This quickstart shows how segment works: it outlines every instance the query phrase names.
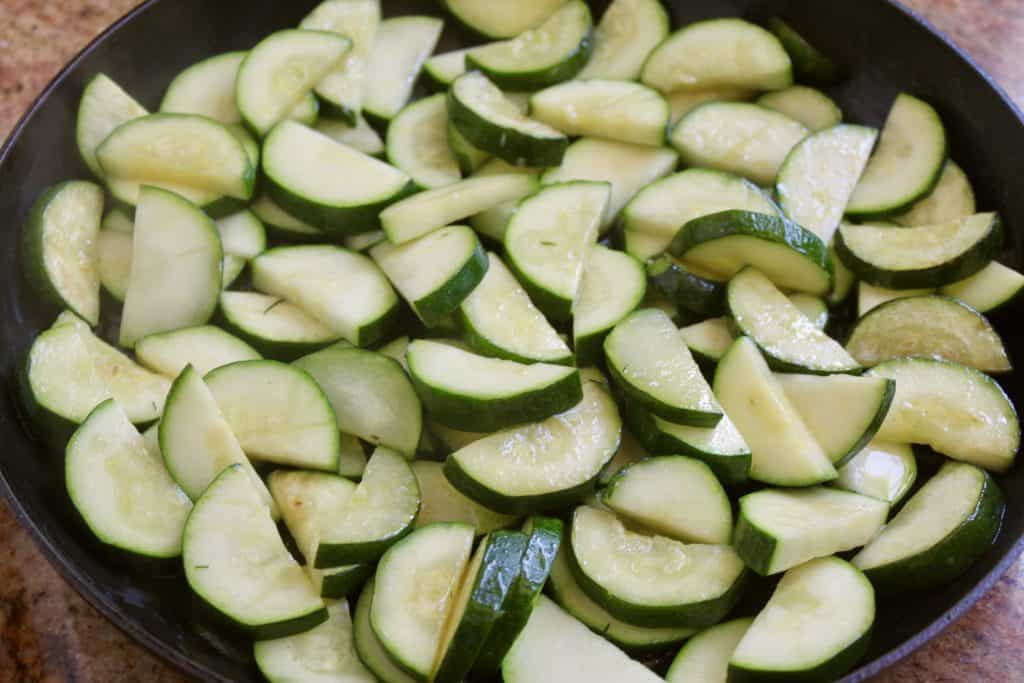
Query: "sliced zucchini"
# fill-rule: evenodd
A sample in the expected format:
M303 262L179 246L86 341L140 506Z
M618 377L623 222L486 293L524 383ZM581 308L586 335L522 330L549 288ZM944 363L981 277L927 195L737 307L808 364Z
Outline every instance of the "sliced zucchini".
M425 61L433 52L443 28L443 22L440 18L425 16L404 16L387 19L380 22L367 58L366 75L363 86L363 109L366 115L379 120L389 121L404 107L411 97L414 86Z
M103 73L99 73L90 80L83 91L77 112L76 129L76 142L80 156L89 169L97 178L103 178L104 174L96 157L96 149L116 128L131 120L147 115L148 111L122 89L118 84Z
M239 361L260 359L260 353L240 339L214 326L204 325L151 335L140 339L135 348L136 358L145 366L170 378L175 378L189 365L193 366L201 377L215 368Z
M792 63L778 39L764 29L741 19L725 18L693 23L673 33L654 50L644 65L640 80L665 93L727 87L760 90L776 90L788 87L793 83Z
M614 455L619 443L621 424L616 407L603 383L588 380L583 383L583 400L570 410L541 422L514 427L482 438L451 454L445 464L445 473L451 483L464 494L491 509L510 514L519 514L547 509L558 509L579 500L592 490L593 484L603 468Z
M530 103L530 116L571 136L590 136L642 145L661 146L664 142L669 121L669 107L664 97L656 91L640 84L623 81L588 80L584 81L572 81L544 89L531 96Z
M216 224L225 255L230 255L238 257L246 261L251 259L266 250L266 231L261 221L249 209L216 220Z
M311 374L324 390L337 416L340 429L371 443L398 451L411 459L420 440L422 428L421 406L412 385L401 366L392 359L380 353L354 348L340 348L335 346L299 359L294 364Z
M739 333L753 339L772 368L785 372L800 372L816 374L857 373L862 369L857 361L837 342L823 332L807 317L758 270L746 267L729 282L726 298L731 318Z
M795 85L783 90L766 93L757 99L757 103L761 105L780 112L802 123L810 130L816 132L825 130L841 123L843 118L842 112L835 102L821 91L805 86Z
M91 325L99 323L100 307L100 254L98 246L104 199L102 188L92 182L82 181L68 181L48 189L36 200L29 214L23 238L26 275L36 295L55 310L69 309Z
M134 554L155 558L171 558L179 556L182 550L182 532L192 507L191 502L166 472L157 454L148 449L145 440L132 424L123 409L111 398L98 405L75 432L67 445L64 465L66 488L73 504L92 532L104 543Z
M715 395L749 446L752 455L750 477L761 482L783 486L807 486L836 479L837 474L822 446L816 441L794 406L787 397L781 384L772 374L754 342L745 336L737 339L719 362L714 379Z
M788 680L835 680L850 669L866 653L875 616L875 594L871 584L860 571L839 558L823 558L793 569L783 576L771 597L741 640L729 662L729 678L737 680L758 680L769 678Z
M362 443L358 437L350 434L341 433L341 453L338 473L344 477L357 480L361 479L367 463L367 458Z
M465 59L466 55L472 48L464 48L462 49L436 54L431 57L424 63L423 70L435 88L439 90L447 90L455 79L467 72Z
M858 283L854 275L843 263L838 257L835 251L835 245L833 241L829 248L830 259L832 260L834 269L833 287L827 298L830 305L835 306L845 302Z
M877 148L854 191L846 208L847 215L861 219L881 218L905 212L935 189L947 160L947 142L945 129L938 114L930 104L907 94L900 94L895 100L881 133Z
M122 209L115 208L105 216L96 240L97 262L98 274L102 287L115 299L123 302L130 275L132 257L134 222Z
M840 488L888 502L892 506L896 506L903 498L913 485L917 476L917 466L912 447L908 445L877 441L872 441L844 465L839 471L839 478L833 483Z
M639 261L627 254L599 245L593 245L590 250L573 313L573 341L578 365L592 365L600 360L604 341L613 328L642 303L646 292L646 278L643 266Z
M379 156L385 152L385 144L381 137L373 127L369 125L363 117L359 116L354 125L350 125L343 121L320 119L315 126L316 130L337 142L348 146L358 151L371 156Z
M781 113L755 104L719 101L707 103L694 109L677 123L670 134L670 142L680 153L684 164L736 173L762 185L770 185L774 183L782 165L793 148L809 134L809 130L801 123Z
M1005 507L1002 493L994 480L985 471L968 464L947 462L933 478L914 494L892 520L851 562L865 572L882 593L902 593L929 590L950 582L966 571L991 545L998 533Z
M220 312L226 327L268 357L283 360L290 360L314 351L340 339L340 334L331 330L298 307L279 297L265 295L255 292L222 292L220 299Z
M459 169L461 174L470 175L491 158L489 153L474 146L462 135L452 122L448 120L446 125L447 143Z
M325 235L321 230L302 221L288 213L274 202L270 197L264 194L257 198L252 204L250 209L267 227L270 232L278 238L290 241L314 241Z
M492 208L475 215L470 219L470 223L475 230L483 236L488 237L499 243L503 242L508 220L517 208L518 202L513 201L499 204ZM474 177L512 173L516 173L533 178L536 183L541 170L530 168L510 165L506 162L497 158L491 158L474 173Z
M578 369L572 367L542 363L529 365L476 355L444 343L418 339L410 344L407 353L410 375L417 392L429 414L444 425L457 429L490 432L523 423L540 421L567 410L578 404L583 397Z
M981 313L987 313L995 310L1014 300L1024 287L1024 275L997 262L993 261L976 274L968 278L942 287L939 292L945 295L957 298Z
M221 54L201 60L180 72L169 84L160 105L160 112L202 115L228 125L240 123L242 118L235 101L235 84L239 68L246 55L245 51L235 51Z
M460 321L466 337L471 347L482 354L524 363L537 362L568 364L572 359L572 353L543 315L533 304L523 288L496 254L488 253L489 265L483 279L460 305ZM596 261L592 255L590 265Z
M753 618L742 618L719 624L697 634L686 643L674 658L666 676L666 683L723 683L727 681L729 660L741 640L753 622Z
M668 14L658 0L614 0L608 6L593 34L594 47L589 60L577 77L581 79L601 79L627 81L638 80L648 56L668 35L670 26Z
M417 101L405 107L394 117L387 130L387 156L390 163L406 172L420 188L430 189L452 184L461 179L460 167L449 145L446 94L438 94Z
M753 266L778 287L818 295L825 294L832 290L833 268L829 252L819 237L796 224L777 216L746 211L730 210L697 218L686 223L673 240L671 246L672 253L687 263L729 280L745 267Z
M522 202L510 219L505 235L504 244L509 264L536 305L550 318L563 320L569 317L578 298L580 285L591 245L595 242L611 196L611 187L606 183L577 181L548 186Z
M250 476L237 464L228 467L214 480L195 504L184 529L182 544L185 575L189 585L198 596L235 626L256 639L280 638L309 630L327 620L327 610L303 570L290 555L266 506L254 487Z
M697 627L717 623L732 607L739 596L745 574L743 562L729 545L684 544L662 536L641 534L628 530L614 514L583 505L574 511L571 524L570 563L575 577L588 596L615 616L636 625L659 628L675 626Z
M223 253L216 225L197 207L174 193L153 187L142 187L133 236L132 265L122 313L119 340L120 345L130 348L143 336L204 323L214 314L222 284L221 265Z
M647 270L652 283L659 292L675 303L678 309L688 311L701 316L721 315L726 311L725 300L726 283L719 281L718 276L710 277L706 273L692 266L665 254L648 263Z
M642 525L654 532L682 542L713 544L729 544L732 535L733 517L728 497L710 468L699 460L682 456L661 456L647 459L626 467L615 476L601 492L600 499L603 504L626 519Z
M666 95L670 108L671 124L674 128L685 116L698 107L709 102L741 102L750 101L757 92L740 88L713 88L697 91L677 91Z
M890 410L878 434L878 439L897 442L926 444L946 456L996 471L1005 471L1012 465L1020 444L1020 427L1014 406L997 382L981 372L953 362L921 358L887 360L868 371L868 375L888 378L896 381L896 393Z
M348 236L342 239L342 243L345 248L352 251L365 252L371 248L385 241L387 238L382 230L375 230L375 231Z
M829 322L830 316L827 302L819 297L801 293L796 293L787 297L794 306L820 330L824 330Z
M680 335L697 360L712 363L717 363L725 353L733 342L734 338L728 318L711 318L703 322L683 327L679 331Z
M556 129L528 118L483 74L473 71L457 78L449 89L448 100L449 117L455 127L472 145L513 165L543 167L560 165L568 143L568 138Z
M410 464L417 480L421 494L421 508L416 520L416 528L440 522L457 522L472 525L478 535L486 534L498 529L510 527L517 521L517 517L496 512L482 506L463 495L449 483L443 472L443 464L436 462L417 460Z
M857 282L857 312L859 317L863 317L875 308L883 304L900 298L925 296L934 294L936 290L930 288L922 289L901 289L897 290L878 287L864 282ZM841 264L837 260L835 264Z
M204 378L231 430L247 455L253 459L304 468L337 472L339 457L339 433L336 419L326 396L311 376L302 370L274 361L257 360L238 362L215 369Z
M769 198L754 184L735 175L704 169L688 169L652 183L641 191L627 204L622 213L622 224L626 251L641 260L646 260L665 251L681 226L699 217L731 209L743 210L766 214L777 214L778 210Z
M567 0L531 0L519 3L515 6L495 5L485 0L443 0L444 7L463 25L482 36L493 39L510 38L540 25L560 7Z
M841 69L828 57L809 42L786 22L778 17L773 17L767 23L767 28L777 37L792 60L794 72L799 81L824 86L831 85L839 80L842 76Z
M916 203L908 212L890 218L895 222L906 227L937 224L961 219L976 213L976 205L974 191L964 171L953 160L948 160L934 189L930 194Z
M1012 367L1001 338L985 317L959 300L942 296L915 296L893 300L876 307L858 321L847 342L847 350L862 364L869 367L891 359L908 356L920 356L953 361L990 373L1009 372Z
M385 276L368 257L334 246L311 245L270 249L251 262L253 284L257 289L291 301L353 344L365 346L380 340L388 331L398 312L398 298Z

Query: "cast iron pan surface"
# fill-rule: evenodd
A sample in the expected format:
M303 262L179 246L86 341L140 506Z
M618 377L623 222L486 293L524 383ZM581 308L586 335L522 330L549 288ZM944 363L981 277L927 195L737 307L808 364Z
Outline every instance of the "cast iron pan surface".
M73 132L78 101L84 85L97 72L106 72L153 111L170 79L186 66L212 54L248 48L271 31L294 26L317 3L227 0L150 0L118 22L74 59L42 93L0 152L0 213L8 222L0 237L0 272L5 283L0 298L0 357L10 390L0 410L0 489L56 567L96 608L146 647L193 676L206 681L260 681L251 658L251 642L236 636L200 606L184 582L179 563L154 567L135 564L96 542L72 507L64 487L62 450L32 438L18 417L14 379L33 337L52 322L56 311L42 309L21 277L20 242L23 222L40 190L63 179L90 177L77 154ZM982 210L1000 210L1009 235L1002 261L1022 270L1024 195L1018 188L1020 169L1024 167L1024 121L1003 93L957 48L908 12L888 0L851 0L825 3L820 0L668 0L674 26L706 18L736 15L759 19L778 14L847 69L850 78L831 92L850 120L880 126L896 93L906 90L936 105L951 139L951 154L971 177ZM863 681L926 642L974 603L1003 574L1024 546L1024 465L998 478L1009 502L1003 528L995 544L967 574L941 591L880 605L869 655L843 682ZM1024 337L1011 309L995 320L1015 361L1024 360ZM425 0L383 0L386 15L438 12L439 3ZM440 49L452 49L468 41L449 20ZM1023 392L1017 375L999 379L1019 407ZM752 594L763 597L772 587L769 583L752 585Z

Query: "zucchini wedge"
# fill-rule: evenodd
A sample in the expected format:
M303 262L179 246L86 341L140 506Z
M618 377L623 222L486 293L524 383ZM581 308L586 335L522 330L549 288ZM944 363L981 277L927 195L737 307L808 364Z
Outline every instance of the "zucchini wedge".
M101 227L96 239L97 265L98 275L102 286L115 300L123 302L130 275L133 246L134 219L120 208L115 208L106 214L102 220Z
M486 0L443 0L442 5L459 22L467 28L484 37L494 39L510 38L540 25L564 4L567 0L529 0L519 3L515 6L496 5Z
M613 328L642 303L647 290L647 280L642 264L630 255L597 244L591 247L573 312L573 341L577 364L581 366L593 365L601 360L604 341Z
M665 140L669 119L669 106L664 97L652 88L636 83L606 80L588 80L584 81L572 81L547 88L532 95L530 99L530 113L532 118L549 125L573 137L590 136L641 145L662 146Z
M92 78L83 90L77 113L75 136L79 154L90 171L98 178L104 178L104 173L96 157L96 149L112 132L126 122L147 115L149 112L127 93L114 81L103 73L99 73Z
M907 227L938 224L961 219L976 213L976 203L974 191L964 171L953 160L948 160L934 189L929 195L919 201L908 212L889 218L898 224Z
M726 283L720 281L717 276L711 277L706 273L669 255L665 254L648 263L647 269L652 285L662 294L674 303L678 309L688 311L701 316L721 316L725 311Z
M358 599L354 620L354 645L359 658L381 683L416 683L420 679L415 678L401 668L383 646L372 628L371 619L372 605L375 581L372 575L362 590Z
M840 124L843 118L842 112L833 100L821 91L803 85L795 85L783 90L766 93L757 99L758 104L780 112L802 123L812 132L819 132Z
M243 122L235 100L235 84L239 68L247 53L243 51L235 51L209 57L195 63L178 73L168 86L160 105L160 111L169 113L193 114L208 117L229 126Z
M423 67L423 71L430 80L430 85L437 90L446 91L453 82L467 71L465 59L466 55L472 48L465 48L436 54L427 59Z
M443 30L443 21L436 17L408 15L390 18L380 22L367 58L366 73L363 85L363 112L370 118L380 122L390 121L408 103L424 62L433 52Z
M305 242L316 241L324 238L324 232L320 229L302 221L288 213L277 204L266 194L262 194L251 204L250 209L265 225L271 236L291 242Z
M878 287L862 281L856 283L857 293L857 315L862 318L877 307L888 302L907 297L913 297L928 296L934 294L936 290L930 288L918 289L889 289ZM835 261L838 271L841 261Z
M825 330L830 319L830 315L827 302L823 298L801 293L796 293L787 297L794 306L820 330Z
M727 680L729 659L753 622L753 618L741 618L719 624L698 633L679 650L666 674L666 683L723 683Z
M726 317L712 318L699 323L683 327L679 331L680 335L698 362L716 364L726 352L734 340L731 324Z
M894 508L911 489L917 477L917 465L911 445L877 441L872 441L839 469L839 476L833 484L840 488L888 502Z
M460 166L449 145L448 134L448 120L446 98L445 94L437 94L409 104L398 113L388 126L386 144L387 158L392 165L406 172L417 186L424 189L433 189L457 182L461 179Z
M315 130L339 143L371 156L380 156L386 152L385 143L378 132L366 122L361 115L353 126L343 121L324 119L318 120Z
M605 10L593 35L593 51L586 65L577 77L582 80L597 79L628 81L638 80L647 59L657 46L668 36L670 25L668 14L659 0L613 0Z
M744 102L752 100L757 91L738 88L714 88L700 91L677 91L666 95L670 108L671 123L674 128L685 116L701 105L712 102Z
M795 76L799 81L821 86L831 85L839 81L842 77L842 71L837 64L812 44L785 21L778 17L771 17L765 26L777 37L791 59Z
M240 339L214 326L204 325L151 335L140 339L135 348L136 359L143 365L172 379L177 377L189 365L193 366L201 377L216 368L235 362L262 358L257 351Z
M228 329L269 358L288 361L300 356L311 353L340 339L341 334L330 329L301 309L279 297L271 296L255 292L243 292L225 291L220 296L219 310L223 325ZM153 337L146 337L141 342Z
M1024 275L997 262L993 261L969 278L941 287L938 293L959 299L981 313L988 313L1001 308L1016 298L1024 288Z
M418 460L411 463L421 494L421 502L420 511L416 519L417 528L440 522L459 522L473 526L477 535L483 535L499 529L512 527L520 517L495 512L466 497L451 485L444 475L442 463Z
M490 159L491 154L474 146L464 137L449 119L446 126L447 140L450 153L453 157L461 174L470 175Z

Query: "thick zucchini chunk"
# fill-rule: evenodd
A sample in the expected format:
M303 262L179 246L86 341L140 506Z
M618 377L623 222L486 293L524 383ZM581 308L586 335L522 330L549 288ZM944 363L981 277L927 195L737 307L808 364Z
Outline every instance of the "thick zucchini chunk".
M840 488L879 499L896 506L910 490L917 477L917 466L912 446L879 441L872 441L840 468L838 479L833 483Z
M742 618L719 624L698 633L683 646L674 659L666 675L666 683L723 683L727 681L729 660L741 640L753 622L753 618Z

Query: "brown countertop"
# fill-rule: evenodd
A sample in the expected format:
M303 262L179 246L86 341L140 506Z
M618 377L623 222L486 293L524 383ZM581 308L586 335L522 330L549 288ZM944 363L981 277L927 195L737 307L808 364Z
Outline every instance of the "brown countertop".
M186 679L141 649L95 611L64 583L2 503L0 503L0 683L59 683L69 681L81 683L180 683ZM0 0L0 139L4 139L24 109L51 78L86 42L137 3L133 0ZM876 683L959 683L1024 681L1024 563L1023 559L970 611L929 644L876 679ZM1024 3L1020 0L904 0L958 42L1005 87L1018 104L1024 105L1024 69L1018 62L1024 51Z

